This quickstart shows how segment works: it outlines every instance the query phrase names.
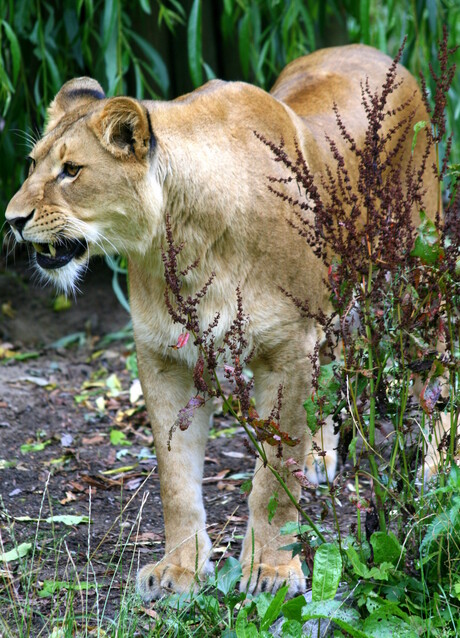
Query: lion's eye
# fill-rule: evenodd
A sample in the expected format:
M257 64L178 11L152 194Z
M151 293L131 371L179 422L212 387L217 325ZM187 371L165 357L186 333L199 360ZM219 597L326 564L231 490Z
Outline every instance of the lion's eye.
M33 172L35 169L36 164L35 160L31 157L30 156L27 158L29 161L29 167L28 176L30 176Z
M61 174L63 177L68 177L73 178L77 176L80 171L82 167L78 165L73 163L68 162L63 165L63 166Z

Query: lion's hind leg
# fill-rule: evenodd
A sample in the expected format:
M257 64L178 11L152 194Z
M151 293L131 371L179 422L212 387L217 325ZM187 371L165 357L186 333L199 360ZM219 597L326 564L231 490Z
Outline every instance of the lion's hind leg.
M292 556L292 551L280 549L296 540L293 535L282 535L279 530L289 522L297 521L298 515L296 507L269 468L258 458L254 475L252 489L249 499L250 514L241 556L243 575L240 587L242 591L257 593L261 591L275 592L285 581L289 588L288 596L305 590L305 580L299 556ZM257 411L262 418L268 418L277 402L278 390L282 385L282 405L280 415L280 428L292 438L299 438L299 443L293 447L283 447L283 459L279 458L277 446L264 445L269 464L279 472L290 491L292 498L298 502L300 498L301 488L285 461L292 457L294 463L303 469L311 441L307 432L306 415L303 404L311 382L311 363L308 354L314 350L315 334L304 334L303 339L299 339L300 329L292 325L296 338L289 341L289 334L284 342L252 363L254 374ZM276 510L269 515L268 506L270 499L276 501Z

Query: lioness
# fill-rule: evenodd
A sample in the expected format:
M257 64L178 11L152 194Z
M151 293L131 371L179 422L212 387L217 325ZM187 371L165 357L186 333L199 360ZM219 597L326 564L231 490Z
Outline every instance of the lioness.
M324 267L304 240L286 221L292 213L288 204L269 192L267 177L283 177L283 169L254 132L278 144L282 138L288 155L298 142L311 170L318 173L331 161L326 134L334 138L346 161L351 152L339 133L333 109L334 101L348 130L358 145L362 142L366 121L360 85L368 78L372 90L382 86L392 60L372 48L356 45L318 51L288 64L270 93L245 83L212 81L191 93L170 102L140 101L127 97L106 98L100 85L90 77L67 81L50 105L44 137L32 149L30 174L7 208L6 216L18 241L30 242L34 246L36 267L43 277L65 291L73 291L91 256L119 252L129 259L130 300L141 380L154 435L164 513L166 543L164 560L144 567L138 575L138 589L146 601L160 596L165 590L186 591L212 569L201 486L210 408L199 409L189 430L175 432L168 451L169 431L179 411L195 393L192 372L198 356L192 345L172 350L182 329L172 321L164 302L165 281L161 254L167 214L170 218L174 238L185 243L179 258L185 267L199 258L198 266L187 273L183 296L195 293L214 271L215 278L198 309L202 327L209 325L218 311L221 320L214 330L217 344L236 314L235 288L239 284L245 313L250 317L246 333L252 355L257 411L266 419L276 402L279 385L284 386L280 428L302 441L289 452L302 467L311 449L302 402L309 393L312 370L310 356L318 336L314 321L305 319L281 288L310 303L311 310L327 309L328 295L324 282ZM278 538L281 526L297 517L296 509L278 487L272 475L257 462L249 501L250 515L242 553L243 577L240 588L253 592L274 591L286 580L291 596L305 587L300 558L278 548L290 541ZM428 119L415 80L403 67L398 68L400 84L389 97L388 108L395 112L385 123L384 134L403 117L398 107L412 95L413 122ZM334 436L328 434L326 464L330 478L335 470ZM279 501L275 516L269 525L266 504L276 490ZM427 182L426 209L435 210L436 189ZM405 162L411 154L409 138L397 161ZM290 477L288 484L295 498L300 497L300 485ZM267 450L272 462L277 465L276 450ZM357 174L353 162L348 167L354 179Z

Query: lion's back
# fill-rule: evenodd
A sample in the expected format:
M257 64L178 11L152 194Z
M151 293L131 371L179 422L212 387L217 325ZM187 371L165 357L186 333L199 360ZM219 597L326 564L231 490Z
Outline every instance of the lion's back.
M369 78L372 90L381 86L392 61L386 54L365 45L350 45L323 49L297 59L287 65L278 78L271 90L272 95L292 108L298 115L307 118L329 111L334 103L347 110L352 106L358 106L361 100L360 84Z

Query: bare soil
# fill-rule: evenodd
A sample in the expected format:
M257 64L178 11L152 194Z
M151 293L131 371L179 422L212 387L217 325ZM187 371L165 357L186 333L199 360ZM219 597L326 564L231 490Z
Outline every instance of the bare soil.
M119 610L121 594L139 566L162 556L164 536L154 445L142 399L132 403L128 394L133 380L127 367L134 348L129 337L107 342L102 338L125 327L130 318L117 300L111 287L111 273L103 263L96 264L82 285L82 292L66 311L54 311L55 292L30 282L30 270L23 262L7 268L0 262L0 513L1 552L28 541L36 545L36 553L27 563L16 561L5 564L0 577L0 616L8 618L15 605L20 607L26 593L20 571L25 567L34 571L34 592L38 592L45 581L73 581L87 578L89 555L90 578L97 582L103 597L108 596L105 616L114 618ZM205 461L204 498L208 514L209 532L214 543L216 560L238 554L247 519L247 498L240 490L241 483L250 475L253 462L244 441L244 433L221 415L216 415ZM56 596L65 601L65 591L50 597L32 597L37 636L50 634L50 613L56 609ZM332 530L332 516L324 490L305 490L302 503L321 524ZM356 508L349 500L351 494L350 481L345 478L337 507L344 531L355 521ZM91 522L68 526L43 520L60 515L89 516ZM80 345L56 347L55 342L78 332ZM96 599L95 591L89 591L89 600ZM75 608L84 602L76 595Z

